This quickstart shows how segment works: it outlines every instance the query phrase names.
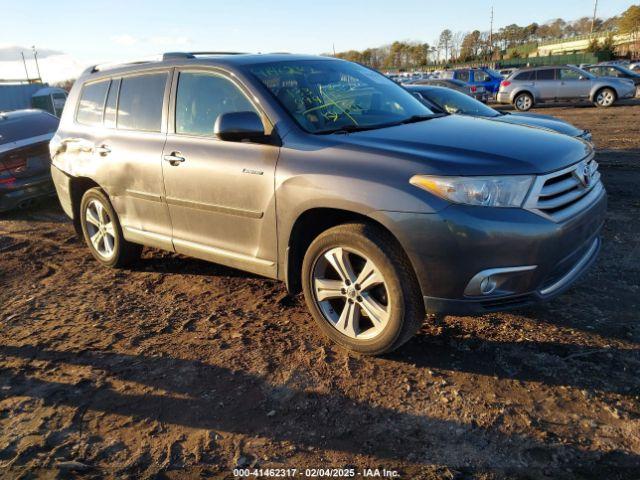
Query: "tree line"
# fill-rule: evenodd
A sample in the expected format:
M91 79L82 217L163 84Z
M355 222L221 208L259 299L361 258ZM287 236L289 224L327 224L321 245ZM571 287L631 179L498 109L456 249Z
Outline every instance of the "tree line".
M361 51L353 50L337 53L337 57L365 64L378 69L411 69L430 64L440 64L473 61L486 61L525 56L528 48L534 51L538 43L548 40L569 38L594 32L610 32L610 38L602 44L592 41L589 47L590 51L613 49L611 35L618 32L631 34L633 38L640 38L640 6L634 5L619 16L594 21L589 17L583 17L573 21L568 21L558 18L542 24L534 23L524 26L513 24L505 26L494 32L475 30L471 32L455 32L445 28L432 43L397 41L382 47L365 49Z

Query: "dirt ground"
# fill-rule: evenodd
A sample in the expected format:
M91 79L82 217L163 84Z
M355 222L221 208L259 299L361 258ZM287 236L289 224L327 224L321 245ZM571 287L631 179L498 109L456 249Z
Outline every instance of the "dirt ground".
M603 110L570 106L538 109L592 130L610 203L600 261L580 283L550 304L525 310L474 317L428 318L420 334L396 353L380 358L352 357L320 335L300 298L289 298L279 282L149 248L133 270L110 270L97 266L54 200L31 209L0 216L0 475L4 478L232 478L233 467L290 468L349 467L395 469L402 479L436 479L611 479L640 477L640 102Z

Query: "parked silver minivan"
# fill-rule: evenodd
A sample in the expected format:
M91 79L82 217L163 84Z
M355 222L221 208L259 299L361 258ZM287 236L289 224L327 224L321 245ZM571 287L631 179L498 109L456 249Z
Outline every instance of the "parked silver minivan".
M116 268L134 262L144 245L184 254L284 281L292 294L303 291L307 306L320 329L338 344L367 355L391 351L410 339L425 319L425 312L489 312L553 298L567 289L596 261L607 200L590 143L546 130L469 117L436 114L412 94L374 70L340 59L286 54L248 55L172 53L157 61L88 69L74 84L58 130L50 144L53 177L59 200L98 263Z
M552 101L589 100L599 107L610 107L616 100L635 97L635 87L632 80L623 79L598 77L588 72L572 66L561 67L544 67L521 69L517 70L509 77L501 82L497 96L497 103L512 104L518 111L527 111L537 103Z

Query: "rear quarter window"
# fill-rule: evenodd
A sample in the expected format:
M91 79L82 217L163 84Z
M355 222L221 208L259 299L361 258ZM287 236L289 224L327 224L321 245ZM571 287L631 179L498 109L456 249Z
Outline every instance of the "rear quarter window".
M110 81L106 80L85 85L83 88L77 112L76 119L78 123L86 125L97 125L102 123L102 117L105 99Z
M522 72L517 74L513 79L517 81L524 81L533 80L535 75L535 71L528 71L526 72Z
M117 115L117 127L121 129L155 132L160 132L161 128L164 93L168 74L165 72L161 73L145 74L121 78Z

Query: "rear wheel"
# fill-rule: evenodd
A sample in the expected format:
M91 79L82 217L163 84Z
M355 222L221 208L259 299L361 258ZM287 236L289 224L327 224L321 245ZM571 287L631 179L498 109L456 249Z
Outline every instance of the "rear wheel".
M519 111L527 111L533 107L534 101L532 95L528 93L524 92L517 95L514 100L514 104L515 108Z
M118 218L106 194L100 188L93 188L86 191L82 198L80 209L80 222L84 238L94 258L103 265L111 267L119 267L129 265L139 258L143 246L128 242L124 239Z
M616 99L616 94L614 90L610 88L603 88L597 92L594 98L594 104L598 107L606 108L612 106Z
M303 288L307 305L316 321L324 333L337 343L351 350L368 355L380 354L396 349L410 339L421 326L425 316L423 299L411 265L396 241L384 230L370 224L346 224L329 229L318 236L307 250L303 264Z

